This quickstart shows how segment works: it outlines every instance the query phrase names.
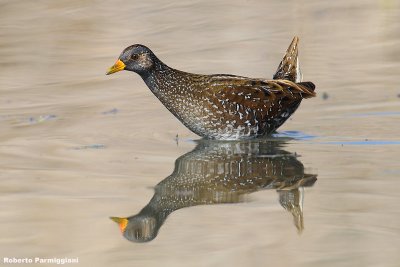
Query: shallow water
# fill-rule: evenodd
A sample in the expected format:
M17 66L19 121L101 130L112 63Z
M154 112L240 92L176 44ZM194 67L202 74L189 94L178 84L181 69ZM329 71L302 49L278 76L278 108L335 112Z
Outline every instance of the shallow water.
M89 1L1 1L0 6L0 57L2 61L0 73L0 199L0 257L79 258L79 266L266 266L398 266L400 241L400 164L399 116L400 112L400 2L395 0L373 1L202 1L168 3L160 1L107 2ZM137 75L125 72L105 77L105 72L126 46L135 43L147 44L161 59L172 67L196 73L230 73L253 77L272 77L284 52L294 35L300 36L300 60L305 80L312 80L317 86L318 97L304 101L297 112L280 128L277 136L266 141L227 143L214 142L205 147L158 102ZM123 217L138 214L154 197L162 200L158 210L170 212L157 227L157 234L145 243L128 242L109 216ZM254 184L243 189L231 177L250 177ZM174 172L175 162L185 166L185 172ZM221 176L231 178L229 185L222 183ZM168 206L172 198L183 204ZM302 183L306 177L314 177L310 183ZM239 162L249 163L245 168ZM267 144L268 150L259 149Z

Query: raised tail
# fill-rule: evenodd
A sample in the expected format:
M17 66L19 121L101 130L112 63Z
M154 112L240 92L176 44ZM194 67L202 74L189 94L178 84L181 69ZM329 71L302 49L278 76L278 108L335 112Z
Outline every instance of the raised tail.
M299 65L298 54L298 46L299 38L295 36L287 50L272 80L269 81L272 88L271 90L276 94L281 94L281 98L279 100L280 107L278 111L278 115L274 118L273 125L275 131L280 126L297 110L303 98L310 98L315 96L315 85L311 82L302 82L302 76ZM300 226L299 230L301 230Z
M298 83L302 81L302 76L299 64L298 55L298 45L299 39L296 35L292 41L279 65L278 69L273 77L273 79L280 79L287 80Z

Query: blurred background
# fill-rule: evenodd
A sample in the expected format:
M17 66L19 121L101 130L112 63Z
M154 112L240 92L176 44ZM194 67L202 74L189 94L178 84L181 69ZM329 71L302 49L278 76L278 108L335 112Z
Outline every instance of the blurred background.
M400 155L399 121L400 109L400 0L276 1L114 1L78 0L2 1L0 5L0 173L0 237L0 257L79 257L80 266L264 266L398 266L400 241L400 166L398 162ZM305 80L316 83L317 98L304 100L298 111L279 130L281 136L289 137L282 145L284 150L297 156L307 171L318 175L318 181L304 192L304 231L299 236L289 213L283 211L274 190L256 191L243 202L228 205L198 206L179 210L170 215L154 240L146 244L135 244L124 239L108 216L128 216L138 213L151 199L155 185L172 173L176 159L194 148L197 137L173 117L151 93L138 75L126 71L105 77L105 73L126 46L137 43L149 46L161 60L173 68L196 73L226 73L252 77L271 78L294 35L300 38L300 62Z

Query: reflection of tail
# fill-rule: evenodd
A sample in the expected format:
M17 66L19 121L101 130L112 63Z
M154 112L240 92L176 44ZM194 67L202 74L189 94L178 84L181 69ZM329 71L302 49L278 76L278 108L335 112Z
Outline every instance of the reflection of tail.
M298 45L299 39L296 35L292 41L285 54L274 76L273 75L273 79L280 79L287 80L298 83L302 81L302 75L300 69L298 57Z
M317 180L316 175L305 174L305 177L298 182L295 186L291 187L287 187L286 189L282 189L278 190L279 196L279 201L282 207L289 211L293 216L293 220L299 234L301 234L304 228L303 211L304 190L304 186L312 186L315 182Z
M279 201L282 207L283 207L288 211L292 213L294 223L298 231L298 233L302 233L303 229L304 229L303 214L303 195L304 193L303 188L295 188L297 189L288 190L290 191L284 190L278 191L279 195Z

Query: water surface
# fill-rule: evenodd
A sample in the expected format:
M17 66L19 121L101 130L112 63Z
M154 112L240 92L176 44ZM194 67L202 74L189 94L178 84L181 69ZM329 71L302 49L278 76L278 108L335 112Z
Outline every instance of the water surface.
M399 125L400 95L400 2L395 0L375 1L193 1L189 3L154 1L43 1L1 1L0 6L0 122L0 199L0 257L79 257L79 266L398 266L400 241L400 164ZM137 75L125 72L105 77L105 72L126 46L136 43L146 44L168 65L183 70L198 73L229 73L253 77L271 78L284 52L294 35L300 36L300 60L305 80L312 80L317 86L318 97L304 101L297 112L280 129L268 151L254 149L254 144L215 143L211 147L215 157L205 158L200 155L212 155L208 147L199 147L198 138L177 121L155 98ZM143 243L130 242L124 238L110 216L126 217L140 213L156 196L193 197L193 192L198 192L195 205L188 202L167 207L169 212L157 229L157 235ZM224 162L236 167L221 170L220 175L243 177L254 172L260 183L246 189L212 186L207 181L216 175L211 167L198 169L197 175L189 175L199 166L216 166ZM175 162L187 162L184 175L189 181L176 190L174 179L166 178L175 173ZM238 172L238 162L253 162L256 172L245 168ZM316 179L313 183L302 183L307 174ZM266 170L279 170L274 175L268 176ZM166 183L168 190L160 190Z

